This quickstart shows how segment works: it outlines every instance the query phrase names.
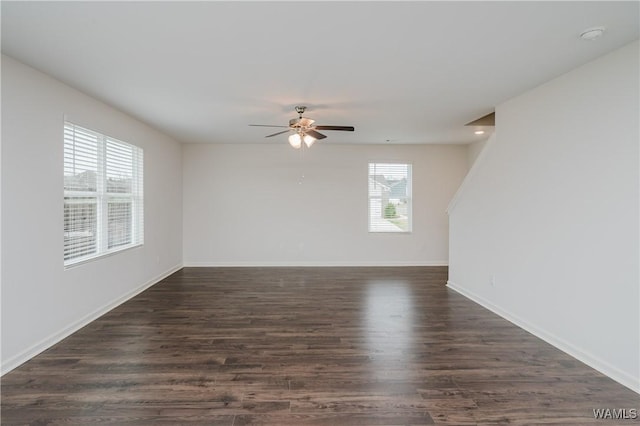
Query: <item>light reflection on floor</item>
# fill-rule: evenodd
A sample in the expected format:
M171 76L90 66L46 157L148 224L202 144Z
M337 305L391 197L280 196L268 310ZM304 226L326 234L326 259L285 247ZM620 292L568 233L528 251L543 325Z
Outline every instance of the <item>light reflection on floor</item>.
M373 369L372 376L380 380L396 379L401 380L407 379L406 368L403 368L411 361L410 356L414 342L413 327L414 311L411 288L408 282L396 280L377 280L369 282L366 292L366 309L364 317L366 334L366 345L370 356Z

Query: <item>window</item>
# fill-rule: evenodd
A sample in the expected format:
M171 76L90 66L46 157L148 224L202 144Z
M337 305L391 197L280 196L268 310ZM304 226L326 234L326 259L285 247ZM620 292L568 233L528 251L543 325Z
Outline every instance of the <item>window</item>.
M78 126L65 121L64 126L64 265L68 266L89 259L142 244L143 240L143 149Z
M411 232L411 164L369 163L368 179L369 195L369 232Z

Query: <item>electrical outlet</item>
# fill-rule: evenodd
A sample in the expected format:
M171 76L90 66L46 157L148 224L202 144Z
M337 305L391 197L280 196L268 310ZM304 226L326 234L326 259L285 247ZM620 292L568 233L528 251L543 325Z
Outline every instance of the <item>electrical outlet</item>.
M493 287L495 287L496 283L496 278L495 274L492 274L491 277L490 281L490 285Z

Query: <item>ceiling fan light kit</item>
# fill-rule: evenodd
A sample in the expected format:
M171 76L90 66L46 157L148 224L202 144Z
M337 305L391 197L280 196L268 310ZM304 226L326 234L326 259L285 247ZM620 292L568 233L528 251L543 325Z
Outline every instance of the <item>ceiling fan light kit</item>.
M302 146L303 140L305 144L309 149L316 139L308 135L302 135L298 133L291 135L288 139L289 143L293 148L298 149Z
M301 116L306 110L306 106L296 106L295 110L300 117L289 120L289 124L288 129L265 136L268 138L292 131L296 132L288 137L289 144L296 149L301 148L303 141L308 149L319 139L323 139L327 136L317 131L319 130L355 131L353 126L317 125L315 125L315 120ZM251 124L250 126L269 127L286 127L288 126Z
M316 140L315 138L309 135L304 135L303 140L308 148L310 148Z

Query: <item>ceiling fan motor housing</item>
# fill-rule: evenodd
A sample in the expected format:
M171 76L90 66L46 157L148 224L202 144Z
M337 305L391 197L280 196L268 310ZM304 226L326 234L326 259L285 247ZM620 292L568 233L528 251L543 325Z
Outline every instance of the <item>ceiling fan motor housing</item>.
M289 126L293 128L299 128L306 129L312 126L315 121L311 119L303 117L299 117L301 118L296 118L289 120Z

